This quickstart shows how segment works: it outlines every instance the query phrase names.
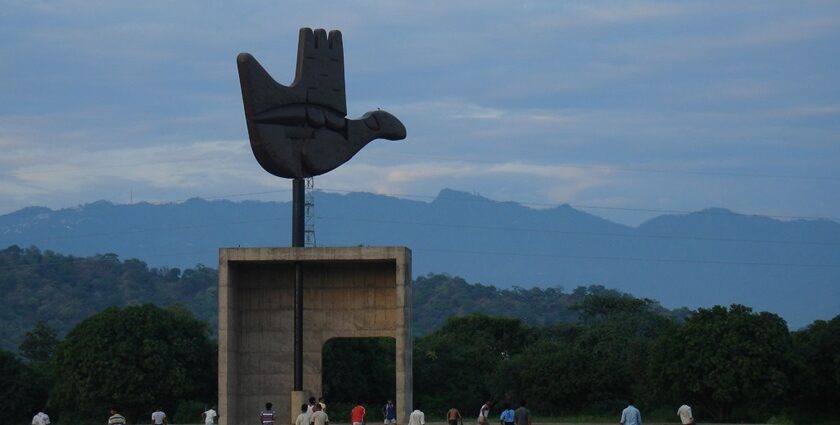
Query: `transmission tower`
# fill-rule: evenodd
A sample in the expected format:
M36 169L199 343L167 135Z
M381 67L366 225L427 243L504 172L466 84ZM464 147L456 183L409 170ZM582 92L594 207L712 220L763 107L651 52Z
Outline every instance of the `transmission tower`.
M314 177L309 177L305 179L305 198L304 202L305 214L304 226L305 240L305 247L317 247L316 240L314 222Z

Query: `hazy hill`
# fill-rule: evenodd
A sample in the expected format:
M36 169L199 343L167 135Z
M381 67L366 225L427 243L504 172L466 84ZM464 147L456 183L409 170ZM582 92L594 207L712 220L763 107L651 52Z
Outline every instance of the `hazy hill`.
M0 349L15 351L25 335L39 320L64 334L83 319L108 307L148 303L162 305L183 304L215 330L217 323L217 269L202 267L187 269L149 268L144 262L134 259L121 260L115 255L110 254L87 257L74 257L37 249L14 246L0 250L0 290L4 294L0 301ZM579 315L572 307L589 295L629 296L601 287L577 288L569 294L555 288L501 289L486 285L467 283L464 279L445 275L429 275L417 278L413 285L413 332L420 336L439 327L451 316L483 313L488 315L518 317L533 326L575 322ZM676 311L677 318L685 311ZM665 309L659 309L664 314L669 314Z
M716 208L689 214L660 216L635 228L617 224L567 206L536 210L509 202L498 202L466 193L445 190L429 203L361 193L343 194L315 193L316 239L320 246L381 245L403 245L412 248L414 276L443 272L502 288L539 286L572 288L597 284L661 301L668 308L740 303L781 314L796 328L818 318L829 319L840 312L840 223L824 220L781 221L759 216L746 216ZM75 255L89 255L112 252L123 258L139 258L153 266L190 267L200 263L216 267L218 247L243 246L288 246L290 238L290 207L289 203L211 201L192 199L183 203L119 205L102 202L56 211L43 208L28 208L0 217L0 246L31 245Z

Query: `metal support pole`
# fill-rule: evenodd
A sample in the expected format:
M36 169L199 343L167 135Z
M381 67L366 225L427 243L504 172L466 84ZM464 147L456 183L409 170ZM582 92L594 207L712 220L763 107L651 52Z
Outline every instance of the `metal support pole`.
M294 340L294 391L303 391L303 286L303 272L301 262L295 262L294 310L294 325L295 329ZM293 201L292 224L292 247L304 247L305 238L304 225L304 213L305 203L304 199L305 189L304 180L300 178L293 179Z
M293 181L293 201L292 224L292 247L305 247L305 186L304 179L300 178L295 178Z

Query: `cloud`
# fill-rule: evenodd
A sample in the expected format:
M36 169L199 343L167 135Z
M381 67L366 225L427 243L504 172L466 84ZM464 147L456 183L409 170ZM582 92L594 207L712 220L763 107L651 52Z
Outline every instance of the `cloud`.
M52 191L77 191L110 179L122 179L161 188L192 188L203 187L216 181L233 177L247 180L254 165L249 163L251 155L246 141L208 141L182 145L159 145L139 148L131 147L95 151L67 148L59 150L48 150L39 148L0 154L0 162L3 166L6 176L23 185L47 188Z
M840 105L802 105L781 109L777 109L769 111L768 114L773 117L788 118L817 117L828 117L840 115Z
M498 163L471 163L455 161L435 161L433 162L415 162L391 165L376 165L368 163L351 163L327 175L316 178L316 186L335 190L370 191L377 193L398 195L406 193L428 193L428 187L449 187L467 184L477 188L491 188L501 182L513 182L530 181L534 191L550 197L550 201L566 201L573 198L580 192L608 183L614 172L608 167L592 167L588 168L531 164L517 161Z
M576 8L580 14L579 18L587 19L598 22L611 23L641 22L653 20L659 20L685 14L692 8L690 5L671 3L663 3L627 2L629 3L607 4L600 4L584 3Z
M461 119L490 119L492 120L501 118L506 114L502 110L495 108L480 107L475 105L467 105L462 112L451 115L452 118Z

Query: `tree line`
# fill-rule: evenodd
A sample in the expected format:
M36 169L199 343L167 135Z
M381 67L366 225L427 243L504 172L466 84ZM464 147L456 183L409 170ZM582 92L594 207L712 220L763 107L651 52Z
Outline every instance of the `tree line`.
M116 254L109 253L85 257L68 256L34 247L22 248L14 245L0 251L0 332L0 349L16 351L25 333L40 321L55 329L62 336L83 319L110 306L125 306L149 303L163 306L181 304L216 331L218 270L201 265L183 270L178 268L152 268L138 259L121 260ZM579 287L566 294L562 288L499 289L494 286L468 283L462 278L440 274L431 274L415 279L413 293L414 335L425 335L443 325L449 316L477 313L492 315L504 314L522 319L531 326L577 322L579 314L572 307L589 294L620 294L616 291L599 286ZM687 314L685 309L671 311L658 307L664 313L679 317Z
M673 421L676 407L687 402L701 421L766 421L772 417L807 423L830 422L840 411L840 315L829 321L817 321L805 329L791 333L780 316L739 305L699 309L680 322L652 308L652 302L627 296L589 295L576 308L583 319L578 323L533 327L519 319L476 314L449 318L441 328L415 339L413 349L414 402L432 418L455 406L468 416L488 398L500 403L527 400L532 411L541 417L588 416L615 416L629 399L634 399L648 418ZM61 424L103 420L111 406L117 406L132 423L144 423L152 410L162 406L175 423L194 423L207 405L216 403L217 348L207 325L180 306L162 307L147 305L108 308L80 322L60 341L55 330L41 323L27 333L18 355L0 350L0 395L6 404L0 424L24 424L43 407ZM324 348L323 394L336 414L361 399L375 406L394 396L394 341L390 339L331 339ZM376 407L369 409L376 418Z
M413 345L414 401L430 416L454 406L470 417L487 397L501 402L525 399L539 416L599 415L615 416L627 398L633 398L648 418L674 419L675 406L688 402L702 421L765 421L774 415L808 423L837 417L840 409L840 316L791 332L779 316L738 305L694 310L666 310L653 300L640 299L598 286L582 287L566 294L561 288L500 290L491 286L467 284L462 278L431 274L414 281L414 324L420 328ZM0 315L5 351L0 351L0 396L5 406L0 424L24 424L44 405L61 423L102 420L110 403L119 405L132 422L144 422L154 407L164 407L177 423L195 422L203 407L214 402L216 392L215 289L217 278L215 269L150 269L139 260L120 260L112 253L82 259L28 248L11 247L0 252L0 287L4 294ZM375 405L394 395L394 340L331 340L324 348L324 395L334 408L363 399ZM17 339L8 338L7 329L20 333Z
M414 402L434 418L453 406L471 416L486 399L514 405L524 399L535 414L544 417L581 417L615 418L632 398L647 417L674 423L676 408L687 402L701 422L724 421L834 423L840 410L840 315L829 321L817 321L801 331L790 332L784 320L770 312L755 312L743 305L719 306L694 311L682 321L661 313L651 301L616 295L588 295L575 308L581 316L579 323L531 326L516 318L475 315L449 318L442 328L414 340ZM348 341L325 348L325 388L328 399L381 400L388 398L387 388L393 388L393 372L382 364L394 351L382 356L388 340ZM352 382L387 382L392 384L363 387L346 384ZM336 354L352 351L354 365ZM335 382L336 387L326 386L326 382Z

